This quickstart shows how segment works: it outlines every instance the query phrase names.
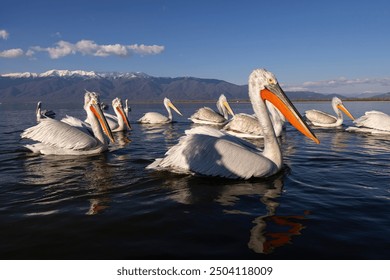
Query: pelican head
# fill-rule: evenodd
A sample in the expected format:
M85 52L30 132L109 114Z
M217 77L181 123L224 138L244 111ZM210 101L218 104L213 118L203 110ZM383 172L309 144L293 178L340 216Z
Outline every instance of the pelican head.
M89 92L88 90L85 94L84 101L84 108L87 113L88 117L95 117L98 121L100 125L104 132L107 136L112 142L115 142L112 132L109 126L101 108L101 106L98 94L94 92ZM92 113L92 115L89 114Z
M336 97L333 97L332 102L332 106L336 113L337 112L340 110L346 114L349 117L353 120L355 120L355 119L351 113L347 110L340 98Z
M228 119L228 114L234 116L234 113L229 104L225 95L223 94L221 94L217 102L217 107L218 109L222 114L225 118L226 119Z
M173 104L168 98L164 98L164 105L167 109L169 112L168 108L170 107L171 108L177 113L182 116L182 114Z
M39 122L41 118L41 101L38 101L36 109L36 118L37 122Z
M248 84L250 97L253 104L258 105L262 108L256 108L259 106L254 106L255 112L261 110L266 110L265 101L272 103L285 117L297 130L318 144L319 140L318 139L306 123L298 111L285 94L278 82L274 74L264 69L256 69L250 75ZM270 122L269 116L268 121Z
M123 108L121 99L117 97L118 98L113 99L112 104L112 106L117 115L121 117L126 125L128 129L131 129L131 127L126 113L125 113Z
M128 117L129 111L131 111L131 108L129 108L128 101L128 99L125 99L125 104L124 111L127 117Z

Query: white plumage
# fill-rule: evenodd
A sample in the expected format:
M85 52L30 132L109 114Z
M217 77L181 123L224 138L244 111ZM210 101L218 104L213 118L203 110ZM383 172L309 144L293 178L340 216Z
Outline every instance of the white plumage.
M238 113L240 114L235 114L233 118L221 129L232 135L242 138L263 138L263 134L262 129L256 116L243 113ZM266 105L269 112L273 128L274 128L275 134L278 138L281 135L283 128L285 120L284 116L271 104L273 103L266 102Z
M149 112L147 113L137 121L141 122L139 123L148 124L163 124L170 123L174 120L173 119L172 113L170 108L171 108L177 112L175 113L177 113L182 116L181 112L178 110L168 98L164 98L163 102L166 109L168 113L168 117L165 116L157 112Z
M378 111L368 111L362 116L355 120L354 123L357 127L349 127L345 130L352 132L361 132L375 134L390 134L390 116L382 112Z
M210 127L196 127L187 131L185 136L181 137L179 143L174 146L167 151L164 158L158 159L147 167L147 169L165 170L182 173L190 173L211 176L216 176L228 178L242 178L247 179L253 177L268 177L278 172L282 167L282 154L265 105L265 100L272 102L299 131L319 144L318 140L315 136L286 96L280 87L273 74L263 69L257 69L252 72L249 79L249 94L252 105L256 115L264 134L264 149L262 152L254 145L239 138L226 134L226 133Z
M104 113L105 116L112 132L125 131L130 130L131 128L128 118L128 111L127 98L126 101L126 109L124 109L122 103L121 99L117 97L117 98L113 99L112 103L112 107L116 115L117 116L108 113Z
M332 101L332 105L333 109L337 115L337 117L331 115L317 110L309 110L305 112L305 116L312 125L322 127L337 127L342 125L343 121L343 117L342 112L343 112L353 120L354 120L354 118L350 112L345 107L340 99L336 97L333 97Z
M225 96L226 95L221 94L216 104L218 111L218 112L215 111L208 107L203 107L197 110L189 119L193 122L199 124L217 125L221 125L225 124L228 120L228 116L230 113L233 117L235 115L234 114Z
M37 122L40 122L42 118L43 119L50 118L54 119L56 114L55 113L54 111L50 110L42 110L41 107L41 102L40 100L37 104L36 111L36 118Z
M85 103L84 108L87 113L87 118L90 124L93 133L91 135L87 130L83 130L64 122L48 118L40 120L40 123L25 130L21 135L22 138L27 138L41 143L38 143L24 146L35 153L63 155L83 155L100 153L108 149L108 142L104 136L104 133L114 142L112 133L105 119L100 107L98 97L95 93L87 92L85 95Z

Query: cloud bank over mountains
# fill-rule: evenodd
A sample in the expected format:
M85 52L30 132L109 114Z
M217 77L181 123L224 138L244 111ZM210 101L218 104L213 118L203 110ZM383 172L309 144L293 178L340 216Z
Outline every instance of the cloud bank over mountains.
M336 79L316 81L307 81L300 84L292 85L285 85L285 90L290 91L311 91L323 93L338 93L346 95L352 95L358 93L375 93L390 92L390 77L376 78L363 78L349 79L345 77L341 77Z
M75 43L72 43L64 40L60 40L51 47L33 46L30 47L25 51L20 48L16 48L0 51L0 58L14 58L26 56L32 58L38 52L47 52L51 59L58 59L70 55L78 54L101 57L113 56L128 57L135 54L143 56L146 55L156 55L161 53L165 50L165 46L157 45L133 44L129 45L119 44L98 44L92 40L81 40ZM8 40L9 34L6 30L0 30L0 39Z

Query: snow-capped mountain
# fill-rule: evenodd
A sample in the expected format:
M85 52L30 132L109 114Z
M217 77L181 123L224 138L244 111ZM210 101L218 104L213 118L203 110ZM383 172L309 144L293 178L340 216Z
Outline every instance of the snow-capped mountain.
M237 85L221 80L190 77L178 77L174 78L164 77L155 77L139 72L122 73L118 72L100 72L77 70L50 70L43 73L12 73L0 75L0 103L25 102L35 102L39 100L46 102L80 102L86 90L98 92L103 100L109 103L115 97L127 98L131 101L160 101L167 97L176 100L217 100L220 94L225 94L228 99L248 99L248 90L247 85ZM312 92L286 92L292 100L330 100L333 96L345 97L335 94L323 94ZM389 99L389 94L377 97L383 99Z
M0 77L13 78L33 78L56 77L78 77L91 79L92 78L129 78L127 79L134 78L145 78L150 77L146 74L141 72L128 72L124 73L118 72L97 72L93 71L75 70L58 70L55 69L40 73L25 72L21 73L14 73L0 74Z
M222 92L229 98L236 98L240 99L247 98L247 87L235 85L221 80L186 77L168 78L170 77L153 77L141 72L130 72L126 73L114 72L100 72L76 70L52 70L42 73L12 73L0 75L0 102L6 103L17 102L35 102L38 100L45 102L78 102L83 96L86 90L98 92L101 96L101 99L109 103L115 97L127 98L130 100L141 100L145 101L154 100L162 100L167 97L177 100L216 100Z

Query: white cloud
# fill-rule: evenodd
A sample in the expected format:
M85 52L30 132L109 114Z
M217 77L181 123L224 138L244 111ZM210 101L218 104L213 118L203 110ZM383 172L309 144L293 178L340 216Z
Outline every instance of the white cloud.
M378 78L362 78L350 79L343 77L338 78L329 80L313 81L306 81L301 84L291 85L286 85L285 88L286 91L313 91L321 93L331 93L350 94L368 92L390 92L390 77Z
M132 54L149 55L153 55L158 54L164 51L165 47L163 46L153 45L149 46L141 44L141 45L136 44L132 45L111 44L109 45L97 45L94 41L90 40L81 40L74 44L66 41L60 40L62 41L57 42L54 47L44 48L37 46L30 48L31 51L44 52L48 52L49 56L53 59L57 59L69 55L79 53L83 55L88 55L104 57L110 56L112 55L124 57Z
M49 56L53 59L57 59L64 56L70 55L75 53L74 49L73 44L69 43L65 41L61 41L57 42L55 47L43 48L38 46L32 47L31 46L30 51L41 52L48 52Z
M13 49L5 50L0 52L0 57L5 58L15 58L23 56L24 54L23 50L19 48L15 49Z
M9 33L5 30L0 30L0 38L6 40L8 39L9 35Z
M156 45L148 46L143 44L139 45L138 44L134 44L132 45L128 45L127 48L132 51L132 52L137 54L146 55L150 54L150 55L154 54L158 54L164 51L165 47Z

